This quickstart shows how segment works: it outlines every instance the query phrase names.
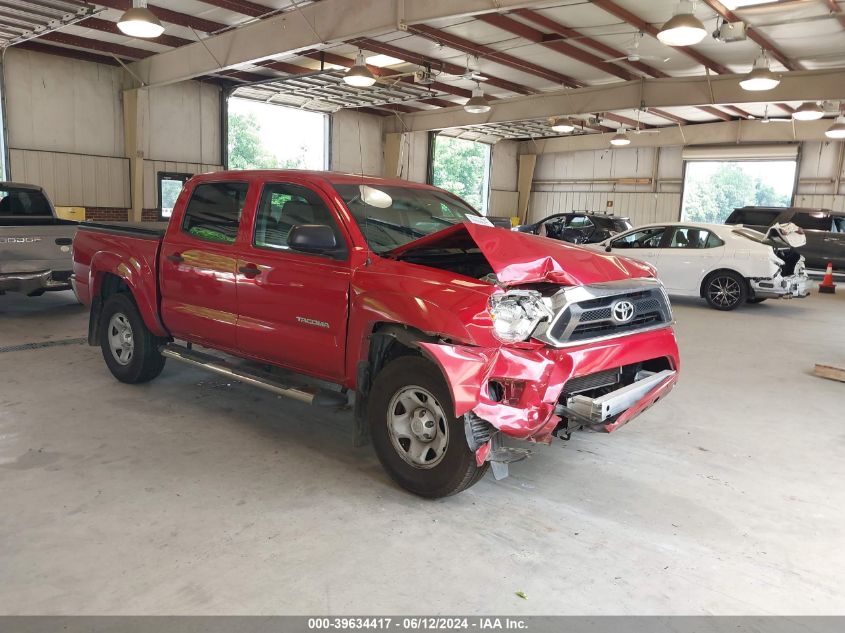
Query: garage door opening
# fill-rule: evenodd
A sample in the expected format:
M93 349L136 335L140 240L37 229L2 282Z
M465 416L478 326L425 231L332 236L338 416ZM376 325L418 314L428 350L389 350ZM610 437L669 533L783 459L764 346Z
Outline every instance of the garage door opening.
M246 99L230 98L228 102L228 169L308 169L321 170L327 168L328 117L324 114L252 101Z
M705 148L685 149L684 188L681 219L686 221L722 223L735 208L746 206L787 206L791 204L795 180L798 153L792 148L777 150L779 155L762 158L766 152L742 147L742 155L718 155L726 150L709 150Z
M439 135L434 138L431 167L431 183L459 196L483 214L487 214L489 195L489 183L491 160L491 145L483 143Z

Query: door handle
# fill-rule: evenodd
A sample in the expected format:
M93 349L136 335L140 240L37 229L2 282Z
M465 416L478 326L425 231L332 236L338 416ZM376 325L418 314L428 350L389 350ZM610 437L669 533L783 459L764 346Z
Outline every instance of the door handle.
M72 238L61 237L55 239L55 244L61 246L67 246L72 245Z
M171 262L176 264L181 263L185 260L184 259L180 253L174 253L166 256L166 259Z
M245 276L251 278L253 278L261 274L261 270L257 266L253 264L247 264L239 267L239 272Z

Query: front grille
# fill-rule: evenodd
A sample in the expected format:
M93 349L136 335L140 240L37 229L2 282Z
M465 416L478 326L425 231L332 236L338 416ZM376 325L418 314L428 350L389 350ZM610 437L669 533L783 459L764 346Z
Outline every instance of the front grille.
M639 287L633 288L610 284L593 288L586 286L572 290L545 333L545 339L554 344L560 345L581 342L604 337L616 336L669 324L672 318L668 300L662 288L657 282L640 280L632 283ZM616 303L623 300L629 302L633 307L633 313L628 321L620 322L614 318L613 309Z
M616 368L587 375L572 378L565 383L563 392L569 395L577 394L586 391L616 384L620 379L620 369Z

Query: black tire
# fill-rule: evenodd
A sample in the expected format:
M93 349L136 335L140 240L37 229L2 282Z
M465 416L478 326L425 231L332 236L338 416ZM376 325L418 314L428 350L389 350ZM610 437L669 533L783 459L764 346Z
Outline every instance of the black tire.
M745 303L748 297L748 284L744 277L733 271L724 270L712 273L704 283L704 297L709 305L713 308L722 311L728 311L733 310Z
M416 356L403 356L389 363L376 376L369 395L367 412L373 444L381 464L396 483L412 493L429 498L438 498L457 494L478 482L485 475L488 465L476 466L475 455L468 446L462 420L454 417L454 410L449 389L438 367L426 359ZM443 413L442 419L436 423L436 434L448 431L445 436L446 443L440 458L431 466L416 466L410 463L410 449L403 450L403 443L420 440L399 439L391 432L389 419L391 402L402 394L408 392L413 387L430 393L434 398L433 408L439 408ZM405 407L399 402L395 402L393 414ZM434 446L439 435L429 442ZM435 454L433 448L425 454Z
M747 303L752 304L758 304L764 302L768 298L762 297L764 298L755 297L747 299Z
M131 384L148 382L158 376L164 368L166 358L159 353L158 348L165 340L153 335L147 328L131 296L125 293L117 293L107 299L100 314L98 338L104 359L111 372L118 381ZM121 319L128 324L131 341L131 354L123 357L123 361L118 359L119 352L112 352L111 336L120 334L117 329L117 324ZM113 317L118 320L113 322Z

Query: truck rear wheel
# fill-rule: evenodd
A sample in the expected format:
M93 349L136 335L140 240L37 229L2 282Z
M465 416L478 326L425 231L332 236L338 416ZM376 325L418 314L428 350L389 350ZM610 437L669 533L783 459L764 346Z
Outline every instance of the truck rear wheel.
M158 376L163 369L166 359L157 350L164 340L155 336L147 329L133 300L125 292L112 295L106 300L99 318L100 331L99 338L104 359L111 372L119 381L127 383L141 383L149 381Z
M469 488L483 477L488 465L477 466L474 454L468 446L462 421L452 414L453 407L449 389L438 367L429 361L418 356L403 356L387 364L375 378L368 400L368 415L371 436L377 456L387 472L400 486L420 496L436 498L452 495Z

